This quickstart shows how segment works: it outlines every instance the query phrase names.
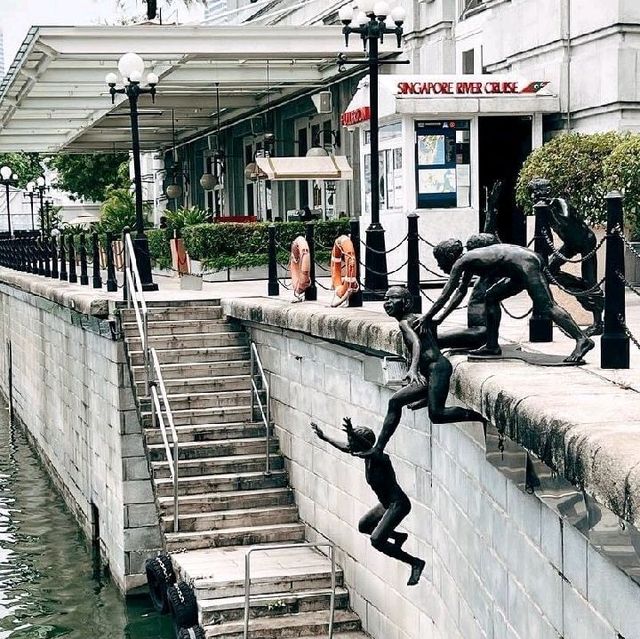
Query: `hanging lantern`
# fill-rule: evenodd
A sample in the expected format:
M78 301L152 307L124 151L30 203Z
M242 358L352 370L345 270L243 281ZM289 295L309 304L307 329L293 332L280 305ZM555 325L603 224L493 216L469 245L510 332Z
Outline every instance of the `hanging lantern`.
M206 191L214 190L218 183L218 179L215 175L208 173L204 173L201 177L199 181L202 188Z
M166 190L166 194L168 198L173 199L177 198L181 196L183 191L181 186L177 184L170 184Z

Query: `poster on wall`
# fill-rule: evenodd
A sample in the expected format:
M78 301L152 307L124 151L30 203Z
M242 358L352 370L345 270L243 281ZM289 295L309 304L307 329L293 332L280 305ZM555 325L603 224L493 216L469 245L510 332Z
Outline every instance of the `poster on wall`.
M445 135L418 135L418 165L440 165L445 164Z
M419 169L419 192L425 194L439 194L452 193L456 192L456 171L452 168L444 168L440 169Z

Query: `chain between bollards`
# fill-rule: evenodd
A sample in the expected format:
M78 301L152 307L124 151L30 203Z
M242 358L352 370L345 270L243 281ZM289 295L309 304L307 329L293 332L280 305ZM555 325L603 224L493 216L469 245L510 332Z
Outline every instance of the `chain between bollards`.
M616 191L607 194L606 198L607 210L607 225L605 289L604 330L601 340L601 368L616 369L628 369L630 362L630 347L629 338L626 332L625 289L624 241L619 229L623 229L623 198L620 192Z

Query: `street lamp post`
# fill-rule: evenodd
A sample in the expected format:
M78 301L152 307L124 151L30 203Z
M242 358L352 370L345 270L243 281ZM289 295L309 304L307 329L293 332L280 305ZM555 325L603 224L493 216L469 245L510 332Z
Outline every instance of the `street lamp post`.
M355 18L356 26L352 26L354 19L354 11L352 6L348 5L342 7L339 12L339 18L343 24L346 47L349 43L349 36L353 33L360 35L367 57L363 60L347 60L344 55L338 55L338 64L367 64L369 68L370 132L371 223L366 230L366 252L365 287L369 293L367 297L376 299L387 290L388 282L384 232L379 216L380 196L379 164L378 83L379 69L382 64L408 64L410 61L382 61L379 56L379 43L383 43L385 35L393 35L396 39L397 47L401 48L401 42L405 12L401 6L391 10L386 2L371 0L358 0L359 13Z
M44 176L39 176L36 180L36 187L39 193L40 211L40 219L41 235L44 240L45 237L45 218L44 197L44 193L50 188L46 185L46 181Z
M10 187L15 187L18 182L18 177L9 166L3 166L0 170L0 184L5 186L7 211L8 231L11 236L12 234L11 220L10 211Z
M148 87L140 87L145 64L141 57L134 53L127 53L119 59L118 68L125 82L124 87L116 88L118 79L115 73L109 73L106 78L113 104L116 94L126 95L129 100L134 174L136 221L136 232L133 242L135 255L143 290L148 291L158 290L158 286L153 282L148 242L144 229L141 170L140 159L140 145L138 121L138 100L140 95L149 94L155 103L156 86L159 80L157 75L151 72L147 76Z
M29 198L30 203L31 219L32 231L35 230L34 205L34 199L35 195L36 183L31 181L26 184L26 191L24 192L24 196Z

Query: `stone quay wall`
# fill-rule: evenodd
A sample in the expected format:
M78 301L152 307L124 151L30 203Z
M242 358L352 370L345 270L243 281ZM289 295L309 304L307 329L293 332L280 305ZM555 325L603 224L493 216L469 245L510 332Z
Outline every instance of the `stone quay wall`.
M251 333L269 376L276 430L309 539L335 542L353 606L374 639L636 639L640 638L640 596L636 529L619 518L634 519L631 504L640 493L633 483L620 481L639 461L640 454L623 456L618 440L610 445L601 434L618 426L603 424L592 398L610 393L620 412L613 419L631 420L632 405L623 403L621 390L580 369L545 370L518 363L470 363L460 356L455 358L451 402L463 401L491 419L485 435L481 424L431 425L426 410L405 413L388 449L400 484L411 498L412 511L401 527L410 534L405 549L428 562L421 583L414 588L406 587L409 568L376 552L358 529L358 520L376 501L364 479L363 462L317 439L308 425L314 420L333 437L345 437L339 428L344 415L379 432L391 390L383 385L381 361L385 354L401 354L401 341L394 321L362 309L328 309L316 304L293 305L275 300L222 300L226 314L241 321Z
M135 406L123 342L116 333L116 322L109 319L109 301L78 287L0 269L0 391L9 400L8 343L12 354L12 392L15 418L23 427L65 501L89 539L98 533L100 552L121 592L131 592L145 583L144 560L161 548L161 537L141 428Z

